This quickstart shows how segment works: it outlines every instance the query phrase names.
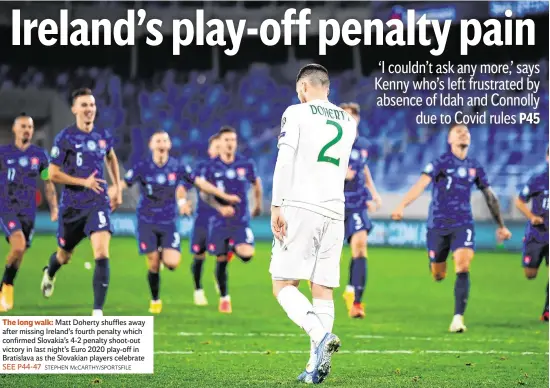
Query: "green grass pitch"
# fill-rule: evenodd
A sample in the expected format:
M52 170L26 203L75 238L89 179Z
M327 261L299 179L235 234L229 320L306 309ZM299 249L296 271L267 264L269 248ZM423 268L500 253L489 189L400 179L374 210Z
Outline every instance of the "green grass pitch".
M445 282L437 283L430 279L426 251L370 247L369 252L369 275L366 293L367 315L366 320L352 320L347 317L341 294L344 287L336 290L336 321L334 330L342 340L341 352L333 356L333 371L324 384L330 387L519 387L548 387L548 325L538 321L544 302L548 270L544 267L536 280L528 281L524 278L519 255L504 252L478 253L473 263L471 277L472 285L466 319L468 330L465 334L451 334L447 332L453 313L454 276L452 270ZM176 272L163 271L161 275L161 295L164 305L164 312L155 319L155 375L0 375L0 387L84 387L284 387L297 385L295 378L302 370L308 357L309 339L290 321L272 296L268 269L271 243L258 243L255 259L247 265L236 259L229 266L229 289L233 303L233 315L220 315L217 310L217 297L214 286L214 259L207 258L203 283L211 306L197 307L192 304L192 281L189 269L191 257L184 242L182 263ZM15 284L15 308L8 315L90 315L92 299L92 271L84 268L84 261L92 261L88 241L82 243L70 264L59 270L54 296L48 301L42 298L39 288L41 270L55 246L54 236L38 236L26 257ZM149 296L144 258L138 256L135 241L129 238L114 237L111 249L111 282L105 311L105 315L147 315ZM347 276L349 250L346 246L342 262L342 284ZM0 252L6 253L7 246L2 243ZM307 285L302 285L304 291L308 296Z

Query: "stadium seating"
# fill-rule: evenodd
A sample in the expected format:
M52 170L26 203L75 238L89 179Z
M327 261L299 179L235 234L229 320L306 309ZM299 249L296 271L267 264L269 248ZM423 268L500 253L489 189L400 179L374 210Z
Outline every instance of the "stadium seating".
M242 152L256 160L268 196L270 192L272 171L276 157L276 138L282 113L289 104L297 103L293 83L268 66L259 64L251 66L248 72L240 74L231 71L218 80L212 74L195 72L182 74L172 70L157 74L152 80L126 81L109 69L79 68L72 72L50 73L31 68L19 74L8 66L0 66L0 88L22 87L27 88L52 87L68 95L74 87L87 86L93 87L100 113L99 124L115 129L117 151L126 165L141 157L147 149L147 139L153 131L159 128L165 129L172 136L175 155L192 164L199 158L204 157L208 137L225 123L236 127L240 136ZM362 107L362 120L359 127L360 133L370 141L369 157L374 178L381 192L399 192L405 190L416 178L423 165L444 151L446 146L446 130L441 126L416 125L415 117L419 110L412 108L376 107L378 92L373 89L373 74L358 79L351 71L331 76L331 100L336 103L356 100ZM524 180L525 172L541 167L548 136L548 62L541 60L541 89L538 94L541 98L540 108L541 122L537 125L526 124L513 126L485 125L470 126L473 140L472 154L486 166L494 186L501 195L511 195ZM428 113L454 112L455 108L436 108ZM519 112L522 108L506 108L507 113ZM413 94L424 96L433 93L414 91ZM462 96L475 95L475 92L465 91ZM499 111L495 108L486 108L491 112Z

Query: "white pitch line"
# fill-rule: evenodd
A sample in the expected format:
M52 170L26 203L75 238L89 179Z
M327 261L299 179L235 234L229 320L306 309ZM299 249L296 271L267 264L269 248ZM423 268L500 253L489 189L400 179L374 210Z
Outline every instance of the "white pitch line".
M413 350L373 350L368 349L364 350L345 351L347 350L339 351L339 354L404 354L408 355L431 354L449 354L470 355L474 354L479 355L506 355L529 356L546 356L550 353L538 352L523 352L501 351L495 350L483 351L471 350L467 351L443 350L423 350L419 351ZM155 354L172 355L185 355L202 354L221 355L225 354L230 355L261 355L284 354L308 354L311 352L304 350L263 351L238 351L221 350L217 351L198 352L190 351L156 351Z
M393 340L429 341L442 342L463 342L486 343L505 343L510 341L509 339L493 338L486 339L478 338L470 338L463 335L459 336L437 337L396 336L368 335L352 335L351 338L362 339ZM224 332L213 332L209 333L197 332L179 332L174 334L180 336L198 337L205 336L232 337L308 337L304 334L286 333L246 333ZM172 333L166 333L156 332L155 335L175 335ZM543 341L534 341L537 343L541 343L548 344L547 340Z

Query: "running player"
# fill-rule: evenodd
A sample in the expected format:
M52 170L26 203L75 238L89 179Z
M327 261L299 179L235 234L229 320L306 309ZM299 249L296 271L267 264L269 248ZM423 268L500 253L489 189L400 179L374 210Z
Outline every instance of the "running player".
M206 306L208 302L201 284L202 270L207 249L208 230L210 219L214 216L215 212L199 195L192 235L191 240L191 253L194 255L191 267L195 288L194 295L194 304L198 306ZM209 160L204 160L198 163L195 169L196 176L204 176L207 167L210 161L216 158L219 154L219 133L210 137L208 151Z
M340 348L340 339L332 333L334 317L333 289L339 286L341 256L344 238L345 201L344 184L353 144L356 136L357 122L345 111L328 101L329 83L328 71L322 65L312 64L304 66L299 72L296 81L296 90L301 104L290 106L283 114L278 144L279 150L273 178L273 193L271 211L271 221L274 237L270 270L273 281L273 292L279 303L292 321L305 330L310 338L310 358L305 370L298 378L299 382L322 383L331 371L331 355ZM300 280L311 280L312 304L298 289Z
M64 129L56 136L51 152L51 161L49 167L50 178L53 182L64 185L61 200L57 237L58 249L51 255L48 266L44 270L41 288L44 297L49 298L53 293L56 272L70 259L75 247L87 236L90 240L95 261L95 268L93 278L93 289L94 299L92 316L102 316L110 278L109 247L113 230L110 220L111 214L122 202L122 195L118 161L113 146L113 138L108 130L96 127L94 123L97 108L94 97L90 89L83 88L75 91L72 96L72 111L76 118L76 123ZM107 187L103 171L104 163L113 181L114 195L110 200L106 192Z
M137 211L138 218L137 239L140 253L148 256L148 281L152 297L150 304L149 313L160 314L162 310L162 302L160 298L160 276L159 272L161 261L168 270L175 270L179 265L181 259L180 248L180 236L177 226L176 204L182 214L187 213L186 201L182 201L186 191L181 189L183 182L193 185L207 193L218 196L228 202L235 203L239 201L238 197L226 194L200 177L195 177L188 166L182 166L177 159L169 156L171 145L170 136L163 130L154 133L151 137L149 147L152 153L152 158L138 162L133 168L127 171L123 185L123 189L139 182L141 195Z
M368 234L373 227L367 212L369 208L375 210L381 206L381 198L377 191L367 163L368 148L368 142L358 134L353 147L345 184L346 209L345 216L345 239L350 245L352 256L350 263L349 280L343 295L350 318L365 318L364 306L362 302L363 293L366 286L368 272L367 249L367 240ZM356 103L344 103L339 106L349 114L359 123L360 119L360 106Z
M237 134L233 128L224 125L219 132L219 157L210 162L205 172L205 178L222 190L234 193L241 199L241 203L233 207L227 203L211 196L203 198L207 203L218 211L212 219L209 227L208 246L209 253L217 257L216 270L217 285L220 293L219 311L223 313L232 313L231 299L228 292L227 265L234 253L244 262L249 262L255 254L253 233L249 226L250 217L248 195L249 190L252 185L254 200L254 205L251 214L254 218L261 214L262 189L261 179L257 176L255 163L249 159L237 154Z
M392 214L392 219L399 220L403 219L404 208L409 205L421 195L429 184L433 183L431 204L429 212L427 238L431 272L436 281L442 281L446 275L446 261L450 250L453 252L456 276L454 292L455 298L454 316L449 329L452 332L462 332L466 330L463 318L469 294L470 284L469 272L475 249L475 232L471 204L471 193L473 185L482 191L490 211L498 226L497 233L499 240L510 239L511 233L505 226L501 216L499 202L489 185L485 172L477 160L467 157L471 139L469 130L465 125L455 124L449 129L448 138L450 150L426 166L419 180L410 190Z
M22 262L26 250L31 246L36 212L36 199L37 181L40 176L45 180L45 193L50 209L50 216L52 221L56 221L58 216L58 210L55 186L49 179L47 169L49 161L46 152L38 146L31 144L34 131L33 119L24 113L15 118L12 128L14 135L14 144L0 146L0 223L10 245L10 249L7 256L5 269L2 281L0 285L0 311L4 312L13 308L14 302L14 280Z
M541 263L543 259L549 264L549 216L548 212L549 190L549 184L548 179L549 175L548 164L549 157L547 149L546 158L547 168L542 172L531 177L520 193L516 201L516 206L529 221L526 228L523 251L523 257L522 261L526 277L530 280L536 278ZM547 282L545 304L541 319L543 321L549 321L549 315L548 284ZM527 204L531 200L533 205L530 210Z

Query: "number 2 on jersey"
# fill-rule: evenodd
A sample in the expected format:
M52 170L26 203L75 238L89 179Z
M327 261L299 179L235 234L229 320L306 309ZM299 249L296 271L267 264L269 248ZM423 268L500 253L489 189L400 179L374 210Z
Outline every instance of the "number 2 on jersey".
M343 134L343 130L341 126L336 122L331 120L327 120L325 124L336 127L337 133L336 137L326 144L321 150L318 156L317 162L327 162L333 164L338 167L339 166L340 158L336 158L325 155L327 151L341 140Z

